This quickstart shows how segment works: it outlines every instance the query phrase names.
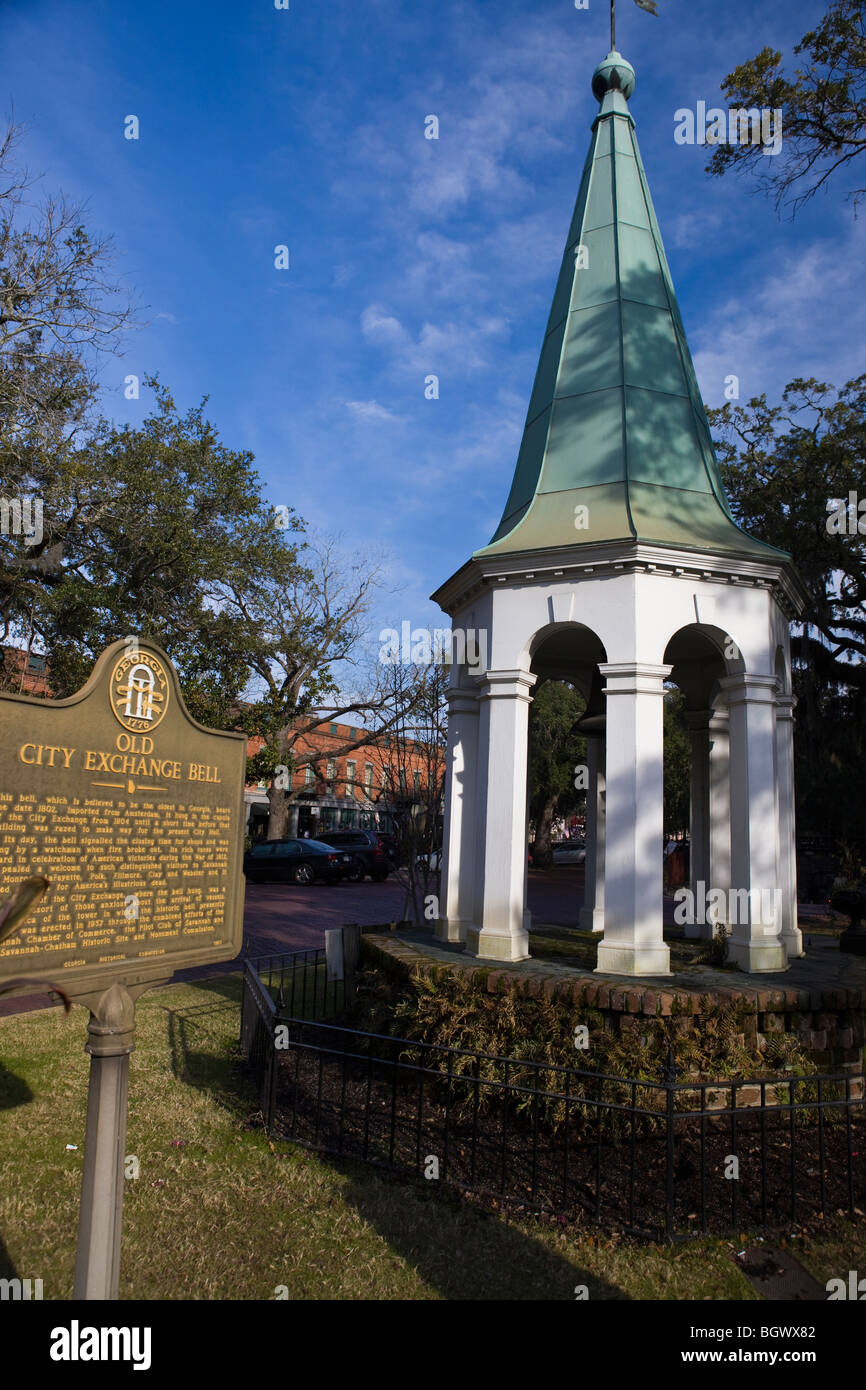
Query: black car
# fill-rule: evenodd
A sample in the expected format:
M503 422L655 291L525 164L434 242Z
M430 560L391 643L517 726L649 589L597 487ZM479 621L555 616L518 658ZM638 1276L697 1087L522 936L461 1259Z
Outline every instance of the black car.
M380 882L385 880L393 867L393 863L383 843L379 832L362 830L322 832L324 843L342 852L347 852L353 860L347 875L352 882L360 882L368 875L375 881Z
M246 877L252 882L291 882L306 886L318 879L331 883L337 883L350 875L353 859L352 855L335 851L331 846L312 839L274 839L257 842L245 855L243 867Z

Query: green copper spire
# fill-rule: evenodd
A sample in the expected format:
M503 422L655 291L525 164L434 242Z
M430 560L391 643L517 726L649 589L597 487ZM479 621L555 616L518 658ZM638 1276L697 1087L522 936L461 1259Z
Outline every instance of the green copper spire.
M594 72L591 88L602 106L596 118L539 363L513 482L501 523L489 545L475 554L486 556L604 541L631 540L777 561L784 553L749 536L734 521L726 498L627 102L635 87L634 69L613 50Z

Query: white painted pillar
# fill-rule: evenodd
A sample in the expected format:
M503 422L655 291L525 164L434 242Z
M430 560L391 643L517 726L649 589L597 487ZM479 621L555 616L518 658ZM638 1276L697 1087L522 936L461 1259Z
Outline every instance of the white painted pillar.
M524 855L523 859L524 867L524 879L523 892L524 910L523 917L524 929L528 935L531 929L532 914L527 905L528 899L529 837L530 822L528 798L527 794L526 803L527 801L524 828Z
M440 897L439 914L434 930L435 939L448 942L465 942L467 931L473 921L475 879L478 871L475 849L479 708L477 696L474 692L454 687L446 693L449 706L442 864L440 874Z
M637 976L670 974L669 951L663 940L663 684L673 667L638 663L602 664L599 669L606 678L606 812L604 936L598 947L597 971Z
M479 698L480 711L479 730L475 922L466 934L467 952L483 959L519 961L529 957L529 939L525 924L527 752L530 691L537 677L521 670L488 671Z
M710 722L712 710L686 711L685 719L690 731L691 754L690 791L690 887L697 914L701 912L705 892L710 886ZM686 938L704 939L713 937L713 922L685 923Z
M782 939L788 959L801 957L805 954L797 917L797 882L795 825L793 713L797 701L791 696L777 696L775 704L776 712L776 757L779 837L779 884L782 895L781 903Z
M720 888L727 897L731 884L731 822L729 714L727 708L716 705L713 711L709 726L709 863L708 888ZM714 934L716 920L725 920L724 916L717 916L710 927Z
M730 710L731 854L731 934L728 957L749 973L786 970L787 954L780 935L780 920L773 921L771 907L779 885L777 859L775 761L776 716L775 708L776 677L767 675L743 675L724 678L720 683Z
M586 845L584 902L578 919L581 931L600 932L604 930L605 800L605 774L604 770L605 748L604 738L587 734L586 742L588 775L586 827Z

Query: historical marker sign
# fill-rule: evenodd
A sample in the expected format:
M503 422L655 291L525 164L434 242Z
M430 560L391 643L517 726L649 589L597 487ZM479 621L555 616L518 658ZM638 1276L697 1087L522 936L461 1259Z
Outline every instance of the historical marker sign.
M175 672L166 654L150 642L129 638L103 651L84 689L67 700L46 700L0 694L0 902L26 876L43 874L52 884L38 908L0 947L0 977L45 975L74 997L91 996L117 981L128 988L167 980L177 969L234 958L241 950L243 898L242 855L246 736L203 728L185 710Z

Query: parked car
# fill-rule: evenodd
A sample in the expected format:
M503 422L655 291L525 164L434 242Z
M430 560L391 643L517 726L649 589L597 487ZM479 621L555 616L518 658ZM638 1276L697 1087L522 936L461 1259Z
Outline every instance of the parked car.
M581 864L585 862L586 854L585 844L576 840L574 841L564 841L552 846L553 865L566 864Z
M394 866L391 856L383 843L383 838L379 832L364 830L323 832L323 843L348 855L351 862L347 874L350 881L360 882L368 875L376 882L384 881Z
M399 848L397 836L393 833L380 831L370 832L366 832L373 835L378 846L388 857L395 866L399 863Z
M291 882L307 886L317 880L336 883L349 876L352 865L352 855L339 852L329 845L312 839L276 839L257 842L245 855L243 863L244 874L252 882Z

